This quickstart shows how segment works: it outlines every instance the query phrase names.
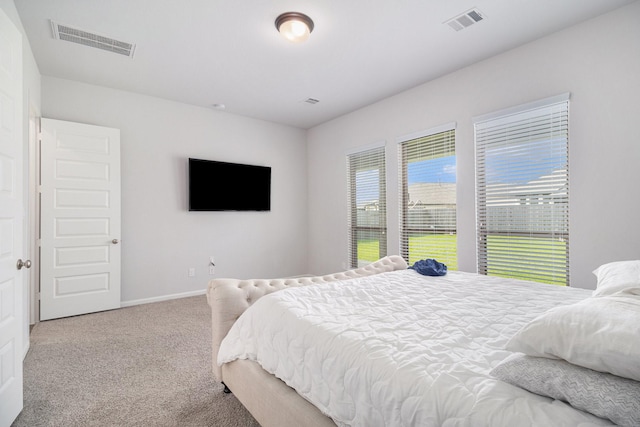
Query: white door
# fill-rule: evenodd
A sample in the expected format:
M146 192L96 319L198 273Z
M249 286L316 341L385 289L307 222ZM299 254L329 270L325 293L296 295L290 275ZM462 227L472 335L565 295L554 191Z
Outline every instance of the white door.
M44 320L112 309L120 307L120 232L120 131L116 129L42 118L41 123L41 187L40 219L41 227L40 250L40 320Z
M23 227L25 211L23 191L24 166L23 161L22 120L22 47L21 34L0 8L0 426L9 427L23 408L22 332L23 308L23 287L26 282L25 270L17 270L17 260L24 256L24 231Z

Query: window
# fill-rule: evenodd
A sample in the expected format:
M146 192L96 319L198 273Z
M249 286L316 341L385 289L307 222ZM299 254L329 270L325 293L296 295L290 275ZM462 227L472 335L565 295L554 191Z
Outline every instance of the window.
M386 187L385 150L384 146L347 155L348 191L349 215L348 221L349 231L349 255L351 267L363 266L387 255L386 224Z
M568 106L569 94L559 96L474 119L475 125L477 192L478 270L482 274L516 278L563 285L569 285L569 207L568 152Z
M449 125L427 132L421 136L403 138L399 145L399 160L401 209L400 210L400 254L410 264L422 259L433 258L447 265L448 269L453 270L457 269L456 181L455 125Z

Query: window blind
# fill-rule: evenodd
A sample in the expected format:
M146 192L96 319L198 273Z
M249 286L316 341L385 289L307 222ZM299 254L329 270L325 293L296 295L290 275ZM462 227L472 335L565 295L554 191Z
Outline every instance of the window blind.
M569 181L568 158L568 95L512 110L507 113L475 121L477 196L478 268L480 274L516 278L563 285L569 285Z
M385 148L383 146L347 155L348 193L349 214L348 223L349 255L351 267L363 266L387 255L386 210L386 187Z
M400 253L410 265L421 259L432 258L444 263L453 271L457 268L456 182L455 130L450 128L399 142L400 198Z

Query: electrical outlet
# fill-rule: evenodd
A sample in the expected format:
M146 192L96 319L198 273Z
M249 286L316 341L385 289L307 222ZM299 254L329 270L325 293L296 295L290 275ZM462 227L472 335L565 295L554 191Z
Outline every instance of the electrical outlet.
M209 261L209 275L214 275L215 273L215 263L214 256L210 256Z
M188 269L188 277L195 277L196 273L195 271L195 267L194 269L193 267Z

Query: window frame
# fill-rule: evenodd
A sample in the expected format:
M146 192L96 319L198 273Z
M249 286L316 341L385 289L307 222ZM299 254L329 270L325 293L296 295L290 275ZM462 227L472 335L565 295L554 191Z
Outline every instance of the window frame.
M559 95L520 105L473 118L476 164L476 238L477 272L481 274L523 279L570 286L569 259L569 143L569 92ZM503 168L509 168L508 173L525 176L553 164L556 158L563 159L562 164L551 171L523 183L506 183L496 184L497 179L493 175L498 164ZM487 154L487 150L496 151L500 150L505 158L509 155L515 157L515 151L534 153L533 148L542 143L550 151L546 159L531 163L529 154L521 163L501 161L498 155ZM490 238L494 241L493 251L489 247ZM520 198L520 202L514 204L515 198Z
M378 254L379 259L386 256L388 251L387 234L387 173L386 146L385 142L364 146L346 153L347 178L348 228L348 256L350 268L361 267L358 251L358 235L367 232L378 235L379 239ZM377 189L378 193L378 202L377 206L379 226L363 225L358 223L358 213L356 173L368 166L379 166Z
M457 239L458 228L457 219L457 181L456 129L457 125L454 121L440 126L402 136L397 139L398 151L398 186L399 204L398 208L399 224L399 253L410 264L418 259L423 259L424 257L412 258L411 249L409 240L412 234L454 234L456 242L453 251L453 260L450 260L451 255L449 250L449 257L437 259L445 262L451 270L456 270L458 262ZM439 229L438 232L433 232L435 226L427 224L417 227L409 224L409 195L408 170L409 164L405 148L410 144L424 138L434 137L446 133L450 133L451 142L438 142L444 145L452 143L453 150L446 151L456 156L456 180L455 184L456 192L455 211L453 215L454 227L449 229Z

